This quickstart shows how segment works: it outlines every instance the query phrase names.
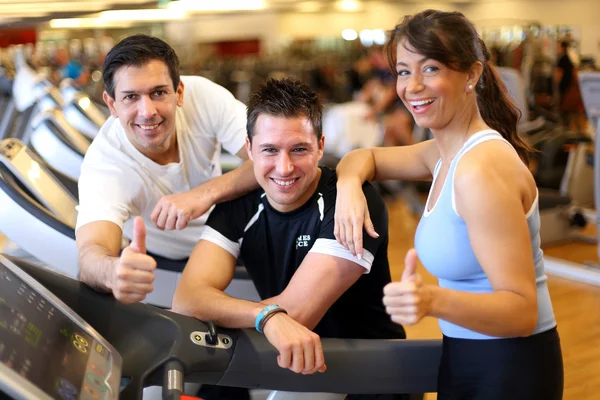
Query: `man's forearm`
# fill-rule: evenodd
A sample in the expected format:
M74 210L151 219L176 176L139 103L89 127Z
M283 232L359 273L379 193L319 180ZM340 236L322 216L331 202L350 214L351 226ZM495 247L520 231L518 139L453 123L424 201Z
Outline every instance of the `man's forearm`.
M185 292L193 293L193 295L176 292L173 302L173 311L181 314L188 315L203 321L213 321L217 326L228 328L253 328L255 323L256 318L265 305L235 298L229 296L222 291L210 286L196 286L187 288Z
M288 316L312 331L318 324L323 317L326 311L322 312L313 312L316 310L306 310L301 304L297 304L287 299L280 295L265 299L260 301L263 306L274 304L278 305L286 310Z
M118 261L118 257L113 256L109 250L99 245L90 245L81 249L79 253L79 280L97 290L107 292L112 292L110 285L110 278Z
M210 197L214 205L216 204L235 199L259 187L253 171L253 165L251 161L247 160L239 167L227 173L212 179L196 188Z

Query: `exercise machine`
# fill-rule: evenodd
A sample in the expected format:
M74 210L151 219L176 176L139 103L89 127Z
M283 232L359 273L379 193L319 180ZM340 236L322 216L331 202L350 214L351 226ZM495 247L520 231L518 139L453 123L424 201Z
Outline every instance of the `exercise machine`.
M104 114L86 93L76 88L72 79L68 78L60 82L59 88L64 100L64 105L62 109L67 119L73 127L89 138L94 139L107 118Z
M594 143L594 153L593 157L590 161L594 168L594 181L593 179L595 205L594 222L599 229L600 227L600 217L598 213L600 209L600 142L599 138L600 128L600 72L579 72L579 81L581 93L587 116L594 128L596 136ZM579 264L556 258L546 256L544 259L546 271L550 274L577 281L600 286L600 267L597 260L592 261L584 264ZM597 230L597 240L600 240L600 229ZM600 259L600 246L598 249L598 256Z
M264 336L252 330L217 329L213 324L139 303L128 305L121 304L111 296L98 293L77 281L18 259L0 256L0 319L6 329L0 329L0 391L14 399L141 399L143 388L152 385L163 386L163 399L179 399L185 382L300 392L353 393L419 393L436 391L438 367L441 355L441 340L379 340L321 339L328 371L306 376L279 367L276 362L277 352Z
M0 141L0 229L4 235L14 242L22 249L46 266L76 279L78 272L78 253L75 241L75 231L78 201L72 187L70 191L62 180L57 178L38 156L17 139L10 138ZM171 260L151 253L156 262L154 291L148 295L145 301L151 304L170 309L173 294L187 260ZM256 289L243 268L237 268L234 280L226 292L230 295L255 301L259 299Z
M516 105L521 111L524 122L520 123L518 129L522 137L534 146L541 149L541 163L540 168L535 175L538 185L541 225L540 236L542 245L546 245L568 241L580 241L592 243L596 243L596 238L586 236L581 232L587 223L596 220L593 211L582 207L582 203L589 204L584 198L581 190L576 190L581 186L588 186L593 182L592 169L586 162L586 146L590 139L583 136L567 132L551 123L546 123L542 116L533 121L528 121L528 108L523 80L519 72L511 68L496 67ZM557 161L559 157L558 152L565 154L566 159L564 165ZM558 180L555 189L544 187L544 182L551 183ZM567 143L574 148L567 153L562 147ZM575 200L573 195L577 195Z

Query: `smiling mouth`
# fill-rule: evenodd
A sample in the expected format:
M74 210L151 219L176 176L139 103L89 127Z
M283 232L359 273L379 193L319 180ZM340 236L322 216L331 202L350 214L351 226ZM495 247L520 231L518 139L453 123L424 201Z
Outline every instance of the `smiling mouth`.
M425 107L431 104L437 99L434 98L430 98L432 99L428 99L416 101L408 101L408 102L411 106L417 110L421 108Z
M293 185L298 179L298 178L293 179L289 180L283 180L272 178L271 178L273 182L280 186L285 187Z
M155 129L161 125L162 123L162 121L158 123L150 125L146 124L147 125L140 124L136 124L139 128L145 131L150 131Z

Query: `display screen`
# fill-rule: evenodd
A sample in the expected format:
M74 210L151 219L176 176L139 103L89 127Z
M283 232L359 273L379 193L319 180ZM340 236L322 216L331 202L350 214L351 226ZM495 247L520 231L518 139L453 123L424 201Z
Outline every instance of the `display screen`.
M0 361L53 398L66 400L79 399L101 399L114 397L105 382L111 368L111 357L109 351L49 300L45 298L4 265L0 262Z

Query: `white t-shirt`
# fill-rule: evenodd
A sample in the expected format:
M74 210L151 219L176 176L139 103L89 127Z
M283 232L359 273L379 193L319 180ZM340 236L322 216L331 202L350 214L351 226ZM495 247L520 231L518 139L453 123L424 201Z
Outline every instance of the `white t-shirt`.
M141 215L147 228L146 244L148 251L172 259L188 258L200 235L202 227L206 221L208 213L189 223L187 229L161 232L151 221L150 216L157 202L165 195L185 192L221 174L219 159L221 146L234 155L244 146L246 134L246 107L224 88L202 77L181 76L184 86L184 103L176 112L176 130L180 162L161 166L140 153L127 138L125 131L118 119L110 117L103 126L86 153L82 166L79 182L79 203L76 229L88 223L96 221L112 221L120 227L126 237L132 238L133 216Z

